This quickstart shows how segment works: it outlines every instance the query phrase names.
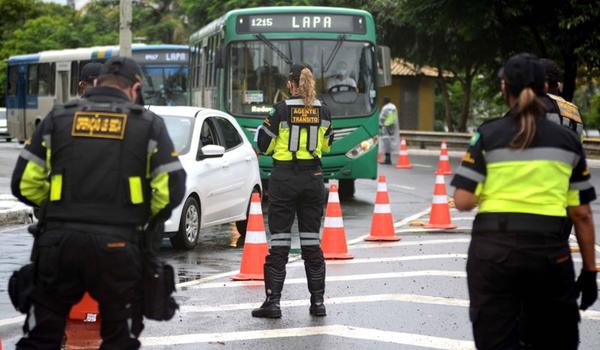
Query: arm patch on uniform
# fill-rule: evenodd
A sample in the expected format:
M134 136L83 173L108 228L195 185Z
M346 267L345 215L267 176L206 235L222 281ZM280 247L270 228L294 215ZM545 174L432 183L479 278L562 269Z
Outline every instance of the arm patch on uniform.
M127 115L122 113L96 112L85 112L79 111L73 116L72 136L81 137L100 138L117 139L122 140L124 137L127 119Z
M576 122L577 123L581 124L583 123L580 115L578 107L574 104L569 102L558 96L550 94L547 94L551 99L555 101L558 106L560 113L560 115Z
M479 132L474 132L470 140L469 145L473 146L474 145L477 143L480 137L480 136Z

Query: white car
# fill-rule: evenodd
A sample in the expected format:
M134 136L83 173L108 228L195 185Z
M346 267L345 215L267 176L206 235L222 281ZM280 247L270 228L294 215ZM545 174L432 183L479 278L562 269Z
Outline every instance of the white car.
M4 138L7 142L11 142L12 138L8 132L7 127L7 125L6 108L2 107L0 107L0 138Z
M201 228L232 222L236 222L240 234L245 235L247 217L252 193L256 192L261 193L261 183L257 155L241 128L232 116L220 111L205 108L176 106L148 106L149 110L162 117L176 149L180 154L179 158L187 174L186 193L182 204L175 208L165 226L165 231L170 237L173 247L180 249L191 249L197 244Z

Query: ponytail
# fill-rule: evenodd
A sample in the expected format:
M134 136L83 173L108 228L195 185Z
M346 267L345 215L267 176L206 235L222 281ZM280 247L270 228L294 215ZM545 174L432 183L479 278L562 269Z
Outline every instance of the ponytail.
M519 94L517 105L518 107L516 118L519 123L519 130L513 138L510 145L512 148L516 148L522 150L530 146L536 134L536 127L535 118L543 113L543 106L532 89L529 87L525 87Z
M303 99L305 106L312 107L312 106L316 99L315 83L312 72L309 68L304 68L301 72L299 79L298 86L298 94L303 97Z

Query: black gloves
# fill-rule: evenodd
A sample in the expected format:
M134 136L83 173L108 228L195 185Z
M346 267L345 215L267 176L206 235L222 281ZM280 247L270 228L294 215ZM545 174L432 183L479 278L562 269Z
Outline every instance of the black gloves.
M581 293L581 298L580 309L585 310L589 307L594 304L598 296L598 288L596 279L597 273L596 271L588 271L582 269L576 283L578 291Z

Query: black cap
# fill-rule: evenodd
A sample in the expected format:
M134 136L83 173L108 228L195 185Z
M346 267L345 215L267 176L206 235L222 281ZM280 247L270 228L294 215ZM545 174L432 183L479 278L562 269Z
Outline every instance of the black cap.
M112 57L103 64L100 72L100 76L105 75L114 75L123 77L130 81L132 85L136 82L142 82L142 75L141 70L137 63L133 59L125 57L116 57Z
M300 76L303 69L308 68L311 72L312 73L313 71L311 66L307 64L301 63L303 64L293 64L291 67L289 74L289 80L292 81L297 84L299 83Z
M552 60L547 58L540 58L540 62L543 67L545 71L546 80L550 86L556 86L560 80L560 69L558 65Z
M522 53L513 56L506 62L502 70L502 77L504 80L509 92L513 96L518 96L524 88L529 87L538 95L544 95L545 72L543 67L536 56L528 53Z
M81 70L79 79L80 81L84 81L90 83L97 79L100 73L101 68L102 64L98 62L89 62L83 66L82 70Z

